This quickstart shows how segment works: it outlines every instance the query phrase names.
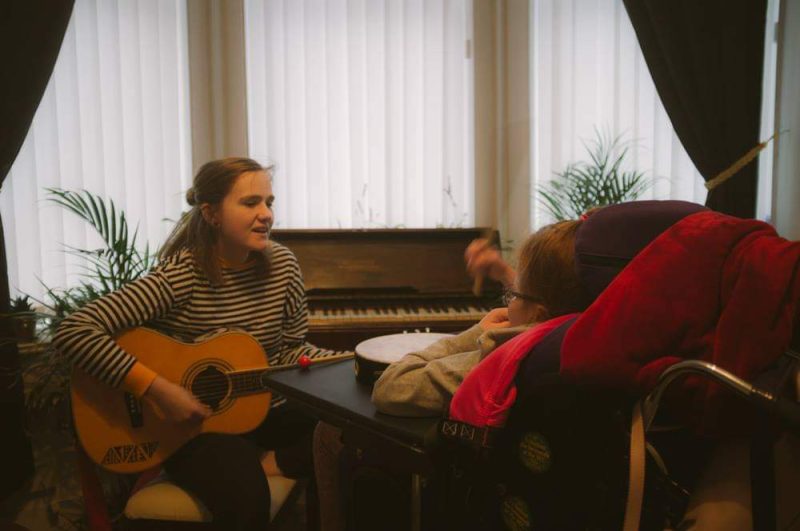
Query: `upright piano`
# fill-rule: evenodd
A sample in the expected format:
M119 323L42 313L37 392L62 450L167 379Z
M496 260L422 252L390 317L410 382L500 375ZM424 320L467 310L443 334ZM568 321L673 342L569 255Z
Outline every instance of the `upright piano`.
M477 297L472 293L473 281L465 271L464 251L471 241L486 234L485 228L463 229L428 229L300 230L295 229L273 230L272 238L290 248L297 257L302 270L309 303L309 341L321 347L351 351L358 342L371 337L407 331L460 332L478 322L490 309L501 305L502 285L488 279L484 280L481 296ZM495 244L500 240L495 230L491 235Z

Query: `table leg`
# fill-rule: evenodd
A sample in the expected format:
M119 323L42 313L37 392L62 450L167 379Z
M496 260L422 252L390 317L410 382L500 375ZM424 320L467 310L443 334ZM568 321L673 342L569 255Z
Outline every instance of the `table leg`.
M411 476L411 531L421 531L421 501L422 479L420 474L414 473Z

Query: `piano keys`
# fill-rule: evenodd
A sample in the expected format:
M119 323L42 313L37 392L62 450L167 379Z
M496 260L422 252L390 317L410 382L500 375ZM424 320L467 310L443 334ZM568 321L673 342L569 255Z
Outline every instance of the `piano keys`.
M431 323L454 320L454 318L465 321L478 321L492 308L479 303L439 303L419 306L410 304L389 304L381 306L360 306L339 308L319 307L309 310L309 324L311 328L334 324L351 324L372 323L378 321L392 321L398 323L420 322Z
M292 250L297 257L302 270L309 304L309 341L321 347L352 350L361 340L376 336L406 331L459 332L478 322L490 309L501 305L502 286L487 279L481 297L476 297L471 293L473 280L466 274L463 256L468 243L484 234L485 228L462 229L274 230L272 237ZM500 239L495 230L493 237L496 244Z

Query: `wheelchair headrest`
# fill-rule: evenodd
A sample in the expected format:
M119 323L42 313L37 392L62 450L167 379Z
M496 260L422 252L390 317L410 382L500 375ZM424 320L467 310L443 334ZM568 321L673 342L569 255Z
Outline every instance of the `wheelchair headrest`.
M576 251L575 256L577 273L580 280L583 293L583 301L586 306L592 303L630 261L635 256L659 235L673 224L687 216L708 209L695 203L673 200L648 200L631 202L608 206L597 211L582 223L576 234Z

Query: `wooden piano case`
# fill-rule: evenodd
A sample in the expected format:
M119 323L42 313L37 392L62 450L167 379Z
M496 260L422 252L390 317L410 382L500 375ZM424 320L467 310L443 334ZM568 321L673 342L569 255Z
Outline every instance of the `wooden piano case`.
M272 238L290 248L297 257L303 273L309 304L309 341L321 347L352 350L359 341L370 337L406 331L459 332L473 325L491 308L501 305L502 285L486 279L480 298L472 294L473 281L465 271L464 251L471 241L485 234L486 228L452 229L274 230ZM492 236L495 243L500 240L496 230Z

